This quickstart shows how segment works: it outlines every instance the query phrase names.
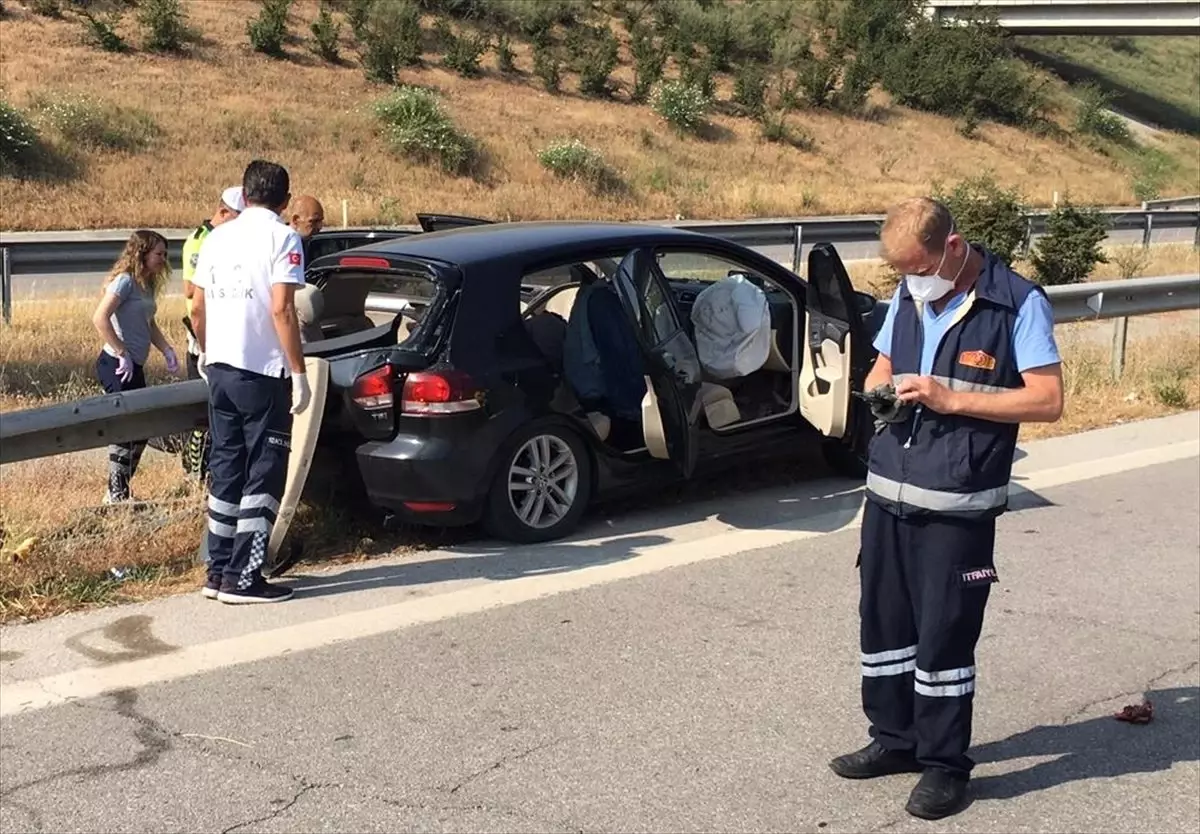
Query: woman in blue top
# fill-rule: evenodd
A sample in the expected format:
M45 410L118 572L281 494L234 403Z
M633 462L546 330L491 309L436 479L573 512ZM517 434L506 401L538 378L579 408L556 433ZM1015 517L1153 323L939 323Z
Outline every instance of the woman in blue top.
M105 343L96 362L98 380L108 394L145 388L144 368L152 346L161 351L166 361L168 373L176 374L179 368L175 353L155 321L158 299L170 278L166 239L154 231L138 230L132 234L105 281L105 291L91 319ZM105 504L130 500L129 483L137 467L145 447L145 441L109 445L109 472Z

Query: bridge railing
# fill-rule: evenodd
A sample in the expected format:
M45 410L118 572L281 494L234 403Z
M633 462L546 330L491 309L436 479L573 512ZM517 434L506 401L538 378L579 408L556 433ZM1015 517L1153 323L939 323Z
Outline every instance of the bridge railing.
M10 463L187 431L207 424L207 385L202 379L154 386L121 394L96 396L72 402L0 414L0 464ZM1130 316L1200 308L1200 274L1090 283L1047 288L1057 323L1115 319L1120 323ZM390 305L379 299L370 306L382 309ZM1119 357L1123 363L1124 343L1122 335Z

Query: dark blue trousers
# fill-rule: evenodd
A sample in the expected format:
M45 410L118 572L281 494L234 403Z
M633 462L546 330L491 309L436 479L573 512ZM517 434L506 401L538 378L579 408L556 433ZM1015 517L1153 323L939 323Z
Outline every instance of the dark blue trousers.
M942 517L898 518L868 499L865 506L860 557L860 630L862 661L862 705L871 724L870 735L886 748L913 753L922 765L968 776L974 763L966 754L970 744L976 676L975 652L992 583L997 581L994 563L995 520L967 521Z
M106 504L130 500L130 482L138 467L146 445L145 440L119 444L110 444L107 449L109 459L107 493L105 499ZM146 384L143 366L135 364L133 376L127 381L122 381L117 375L118 359L101 350L96 363L97 378L105 392L112 394L144 388Z
M261 577L261 568L286 481L292 420L290 412L290 380L260 375L223 364L208 365L210 450L209 455L210 489L208 504L208 570L210 578L220 577L223 589L247 589Z

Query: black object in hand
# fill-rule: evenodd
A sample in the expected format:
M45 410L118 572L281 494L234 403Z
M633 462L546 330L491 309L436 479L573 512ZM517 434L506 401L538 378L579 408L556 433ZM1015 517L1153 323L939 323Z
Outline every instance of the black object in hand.
M902 402L898 397L894 387L890 384L885 383L877 386L868 392L852 392L855 396L868 404L875 419L877 432L882 429L883 424L901 422L907 418L911 410L910 404Z

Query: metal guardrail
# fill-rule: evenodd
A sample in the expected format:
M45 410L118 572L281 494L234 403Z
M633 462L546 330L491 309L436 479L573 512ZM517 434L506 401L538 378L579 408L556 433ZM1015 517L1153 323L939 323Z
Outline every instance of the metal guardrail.
M89 273L103 272L111 267L129 236L130 229L78 232L0 232L0 247L9 250L11 275ZM797 238L797 226L803 239L841 244L870 244L877 241L884 215L851 215L843 216L786 218L723 222L701 221L642 221L706 233L752 247L792 246ZM1200 209L1145 209L1116 207L1101 210L1108 220L1110 233L1141 233L1143 245L1150 245L1155 231L1176 230L1193 231L1192 242L1200 241ZM1047 210L1027 214L1027 244L1045 233ZM160 230L168 240L173 265L178 266L182 243L192 230ZM389 228L416 232L414 226L397 226Z
M1142 208L1144 211L1170 209L1200 209L1200 195L1193 195L1182 197L1143 201Z
M206 424L207 386L202 379L154 386L121 394L96 396L72 402L0 415L0 465L186 431ZM1200 274L1078 284L1047 288L1057 323L1116 319L1118 324L1130 316L1200 308ZM1119 327L1121 362L1124 354L1124 329ZM1118 344L1114 339L1114 364Z

